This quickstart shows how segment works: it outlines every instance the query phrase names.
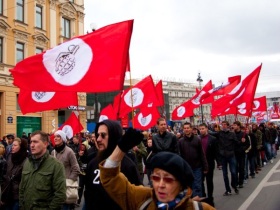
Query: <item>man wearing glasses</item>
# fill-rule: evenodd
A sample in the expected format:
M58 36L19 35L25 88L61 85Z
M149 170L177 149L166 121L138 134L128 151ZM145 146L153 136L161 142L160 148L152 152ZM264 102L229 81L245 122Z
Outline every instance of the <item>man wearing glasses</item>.
M96 155L89 163L87 167L86 174L85 194L84 192L85 200L85 205L83 209L121 209L110 197L104 189L100 181L100 176L99 163L108 157L113 151L122 137L122 128L119 122L111 120L105 120L96 124L95 133L96 139L95 143L98 151ZM136 185L140 185L142 184L138 170L135 163L126 155L121 162L121 172L124 173L130 182Z

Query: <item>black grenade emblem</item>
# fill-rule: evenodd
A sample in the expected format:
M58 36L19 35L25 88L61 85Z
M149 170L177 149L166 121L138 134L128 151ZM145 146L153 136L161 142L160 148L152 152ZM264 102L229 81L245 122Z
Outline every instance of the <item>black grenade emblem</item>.
M46 92L35 92L34 96L35 96L36 99L41 100L46 94Z
M77 45L70 45L68 48L68 52L61 52L59 55L56 60L56 71L59 75L63 76L67 74L72 71L75 65L75 54L79 48L79 46Z

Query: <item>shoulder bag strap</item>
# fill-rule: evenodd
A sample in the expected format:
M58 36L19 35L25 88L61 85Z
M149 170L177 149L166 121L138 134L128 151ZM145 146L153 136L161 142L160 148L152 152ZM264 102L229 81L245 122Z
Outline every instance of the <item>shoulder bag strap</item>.
M193 204L194 210L203 210L203 207L201 202L193 201Z
M139 210L143 210L147 209L148 205L151 203L152 199L153 198L151 198L147 199L140 207Z

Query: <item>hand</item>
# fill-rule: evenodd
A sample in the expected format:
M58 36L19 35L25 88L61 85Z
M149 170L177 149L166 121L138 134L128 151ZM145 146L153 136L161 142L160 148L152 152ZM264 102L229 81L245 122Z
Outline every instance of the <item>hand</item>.
M144 137L144 136L141 132L136 130L137 129L129 128L122 137L118 143L119 148L125 153L130 149L139 144L140 144Z

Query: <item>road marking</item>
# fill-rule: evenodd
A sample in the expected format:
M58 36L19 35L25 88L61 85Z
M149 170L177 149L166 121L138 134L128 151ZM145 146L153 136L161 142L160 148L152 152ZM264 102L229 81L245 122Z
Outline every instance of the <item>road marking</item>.
M248 208L249 206L253 201L258 194L259 194L263 187L268 186L268 180L271 176L276 170L276 169L280 164L280 160L278 160L278 161L274 166L267 174L263 179L252 193L238 209L239 210L243 210ZM272 182L270 183L276 184L276 182Z
M271 181L273 182L268 182L264 184L264 187L278 185L280 185L280 181Z

